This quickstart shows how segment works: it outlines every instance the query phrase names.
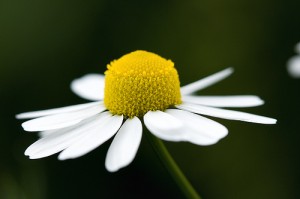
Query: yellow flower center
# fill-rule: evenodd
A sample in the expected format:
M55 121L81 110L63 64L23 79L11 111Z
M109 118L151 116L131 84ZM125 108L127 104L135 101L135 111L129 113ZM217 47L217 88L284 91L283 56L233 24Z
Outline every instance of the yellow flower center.
M176 105L181 103L180 84L178 74L174 67L174 63L170 60L167 60L153 53L145 51L139 50L125 55L107 65L107 70L105 73L105 87L104 104L111 113L131 118L135 116L140 117L149 111L164 110L171 106Z

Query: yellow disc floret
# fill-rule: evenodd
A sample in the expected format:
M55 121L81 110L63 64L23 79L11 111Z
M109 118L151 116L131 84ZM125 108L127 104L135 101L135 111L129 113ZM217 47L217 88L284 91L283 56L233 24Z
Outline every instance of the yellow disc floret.
M176 105L181 103L180 84L178 74L174 67L174 63L170 60L165 59L156 54L146 51L138 50L123 56L107 65L107 70L105 73L105 89L104 102L106 107L111 113L131 118L135 116L141 117L142 116L149 111L164 110L171 106Z

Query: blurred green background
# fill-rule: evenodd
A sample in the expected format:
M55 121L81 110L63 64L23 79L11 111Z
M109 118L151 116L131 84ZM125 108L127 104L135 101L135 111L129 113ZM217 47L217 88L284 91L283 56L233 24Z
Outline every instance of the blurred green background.
M88 73L103 73L107 63L129 52L139 49L151 51L174 61L183 85L231 66L235 68L234 75L216 85L204 90L199 94L208 95L253 94L261 97L267 102L264 106L239 110L277 118L279 124L271 126L215 119L229 128L229 135L216 145L203 147L187 143L179 143L165 142L172 155L196 189L204 199L266 199L300 198L300 171L299 148L300 97L299 93L300 79L293 79L286 73L286 60L294 54L293 47L300 39L300 0L256 0L248 1L230 0L226 1L218 0L158 1L78 0L69 1L7 0L0 0L0 135L0 199L7 199L126 198L183 198L182 194L156 156L144 135L137 157L132 164L116 173L108 173L104 167L104 159L111 140L92 152L78 159L66 161L58 161L56 155L38 160L30 160L23 155L26 148L37 139L37 135L24 132L14 115L21 112L45 109L87 102L73 94L68 87L72 80Z

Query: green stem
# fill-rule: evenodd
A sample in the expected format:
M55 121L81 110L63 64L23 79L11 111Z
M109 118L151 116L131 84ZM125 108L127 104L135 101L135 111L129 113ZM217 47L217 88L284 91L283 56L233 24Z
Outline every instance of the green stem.
M154 149L161 160L175 181L182 191L186 197L188 199L201 199L201 198L192 186L180 169L174 160L161 140L156 137L150 133L147 133L149 139Z

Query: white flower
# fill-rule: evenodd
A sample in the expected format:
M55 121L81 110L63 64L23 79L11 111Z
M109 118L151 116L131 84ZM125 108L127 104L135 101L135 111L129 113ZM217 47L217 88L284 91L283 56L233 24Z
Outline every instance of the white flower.
M290 75L295 78L299 78L300 76L300 41L295 47L296 54L297 52L298 54L290 58L287 63L287 69Z
M185 141L199 145L209 145L214 144L227 135L228 131L226 127L212 120L196 114L199 114L226 119L265 124L276 124L275 119L232 110L221 109L224 107L249 107L258 106L264 103L259 97L250 95L238 96L201 96L191 95L195 92L217 83L232 74L233 69L229 68L222 71L180 88L174 99L179 100L174 105L162 110L146 110L141 116L139 112L132 114L140 105L144 107L152 103L158 103L157 107L164 101L156 96L164 95L168 99L170 87L176 85L177 72L173 73L175 69L169 67L173 75L169 84L161 83L155 88L151 87L166 76L158 80L156 72L165 75L168 70L162 71L156 68L150 72L143 66L143 71L147 71L146 77L141 71L133 74L142 78L132 84L132 79L124 85L118 84L118 92L111 93L117 81L121 80L108 73L104 76L99 74L89 74L75 80L71 83L71 90L81 97L95 102L47 110L18 114L17 119L36 118L21 124L25 131L40 131L41 138L26 149L25 154L32 159L42 158L60 152L58 159L62 160L76 158L86 154L99 146L115 135L107 153L105 164L108 171L113 172L128 165L133 161L141 141L142 133L142 119L150 132L161 139L168 141ZM128 55L132 56L141 53L147 61L146 66L153 64L146 51L137 51ZM124 114L115 114L120 110L106 107L112 104L124 107ZM162 58L154 54L150 54L155 56L155 61L169 64L174 63L169 60L157 60ZM115 102L117 96L121 93L123 97L128 92L132 92L125 99ZM131 110L132 104L123 105L119 103L126 103L131 98L133 103L141 99ZM113 71L112 66L116 67L120 59L109 64L108 70ZM114 75L118 74L127 79L132 77L119 72L119 68ZM126 68L126 72L131 71L127 67L128 60L120 65ZM152 79L145 80L149 74L153 75ZM146 100L156 93L151 101ZM137 57L128 62L136 62ZM115 96L110 99L104 99L104 97L110 98L112 94ZM147 98L143 98L143 94L147 94ZM168 90L162 90L167 86ZM137 92L129 89L137 89ZM141 63L137 62L139 68ZM171 94L177 91L172 90ZM149 83L145 88L143 86Z

